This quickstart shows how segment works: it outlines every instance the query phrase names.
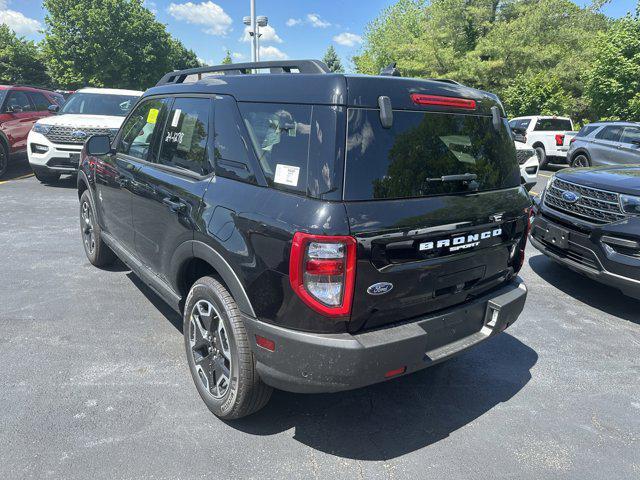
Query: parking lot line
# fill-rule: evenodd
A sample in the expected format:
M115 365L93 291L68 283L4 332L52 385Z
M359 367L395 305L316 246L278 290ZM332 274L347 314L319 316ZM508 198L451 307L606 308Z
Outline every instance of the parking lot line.
M14 180L17 180L29 178L33 176L35 174L31 173L30 174L26 174L15 178L2 181L0 181L0 184L2 184L10 182Z
M550 178L552 176L550 175L539 173L538 173L538 176L541 176L546 178Z
M539 193L538 192L531 191L529 192L531 195L538 196L539 196Z

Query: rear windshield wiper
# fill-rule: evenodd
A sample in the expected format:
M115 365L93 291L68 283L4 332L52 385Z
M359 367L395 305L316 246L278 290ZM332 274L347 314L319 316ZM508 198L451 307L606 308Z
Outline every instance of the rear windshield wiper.
M469 182L473 181L477 179L477 174L466 173L464 174L444 175L444 176L433 178L428 178L427 181L430 182L449 182L456 181Z

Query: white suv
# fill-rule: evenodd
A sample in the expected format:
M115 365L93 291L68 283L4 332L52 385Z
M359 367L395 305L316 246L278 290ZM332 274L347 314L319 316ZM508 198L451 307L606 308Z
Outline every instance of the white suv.
M143 93L142 91L99 88L85 88L75 92L66 102L57 115L44 118L36 122L28 136L27 143L28 159L36 177L43 182L57 181L61 174L77 172L81 149L86 139L95 134L109 134L113 139L125 117Z

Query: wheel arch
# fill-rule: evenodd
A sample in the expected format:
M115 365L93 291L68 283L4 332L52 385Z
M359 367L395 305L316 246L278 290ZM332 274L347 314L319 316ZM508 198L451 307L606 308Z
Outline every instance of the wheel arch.
M240 279L234 270L221 254L209 245L199 241L195 240L183 243L176 251L172 259L173 286L185 301L191 287L195 281L203 276L212 275L222 282L232 295L242 313L255 317L255 312L247 293Z
M532 148L542 147L545 151L546 153L546 148L543 142L538 140L532 144Z

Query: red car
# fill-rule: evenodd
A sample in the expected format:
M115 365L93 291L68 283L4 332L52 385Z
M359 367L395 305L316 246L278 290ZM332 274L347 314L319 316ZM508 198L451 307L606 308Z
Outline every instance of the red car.
M0 178L5 173L10 156L26 151L28 134L34 123L39 119L53 114L58 109L49 107L54 105L59 108L64 102L64 96L48 90L24 86L10 86L0 85Z

